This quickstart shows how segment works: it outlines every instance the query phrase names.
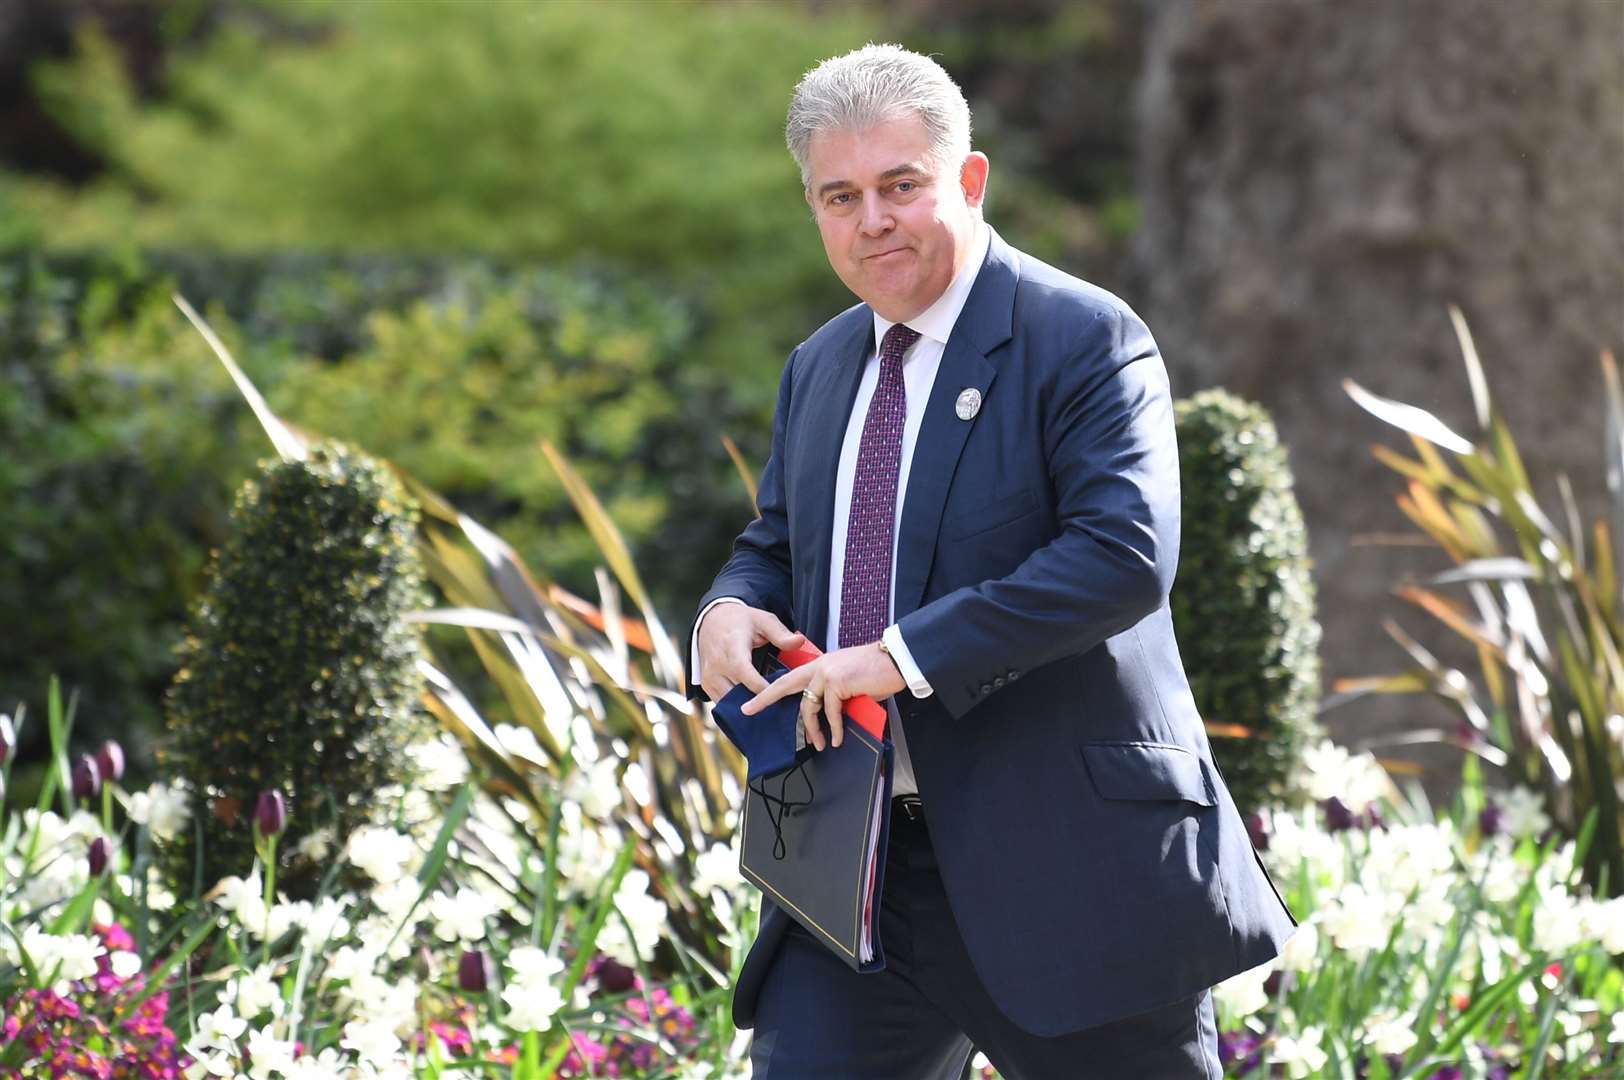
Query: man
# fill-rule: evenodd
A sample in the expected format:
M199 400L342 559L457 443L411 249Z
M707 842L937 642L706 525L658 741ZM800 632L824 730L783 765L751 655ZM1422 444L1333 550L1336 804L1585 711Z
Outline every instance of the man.
M857 975L770 901L734 992L734 1022L755 1029L751 1055L757 1077L957 1078L977 1047L1009 1078L1219 1078L1211 985L1274 957L1296 923L1264 872L1215 764L1179 660L1167 603L1179 551L1179 479L1168 378L1148 329L1120 299L1010 248L981 219L990 161L969 147L969 111L956 85L935 62L893 46L871 46L825 62L802 78L791 103L786 134L832 269L862 302L822 326L791 354L783 374L758 510L702 604L691 648L692 679L714 700L741 681L756 692L746 711L798 694L807 738L819 750L842 740L841 702L858 694L889 700L896 797L880 917L885 970ZM751 648L810 640L827 654L768 685L751 665Z

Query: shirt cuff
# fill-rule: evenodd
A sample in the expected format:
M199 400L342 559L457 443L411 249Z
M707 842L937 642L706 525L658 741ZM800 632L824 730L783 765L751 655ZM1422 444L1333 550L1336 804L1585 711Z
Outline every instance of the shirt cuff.
M924 675L915 662L904 641L898 625L893 624L884 631L882 639L908 685L909 689L916 698L924 698L933 694L933 689Z
M744 600L738 597L724 596L713 600L702 609L695 622L691 639L690 671L693 683L697 685L702 683L702 677L699 667L700 662L699 657L698 642L700 627L706 615L715 607L720 604L731 603L743 604Z

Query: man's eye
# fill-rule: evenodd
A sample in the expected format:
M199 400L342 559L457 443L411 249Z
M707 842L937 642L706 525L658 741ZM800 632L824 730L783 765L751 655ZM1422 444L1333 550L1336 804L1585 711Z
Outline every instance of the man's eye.
M850 193L839 193L831 197L830 202L831 205L844 205L850 201L851 197Z
M901 193L908 193L915 189L917 185L912 181L900 181L896 186L896 190Z

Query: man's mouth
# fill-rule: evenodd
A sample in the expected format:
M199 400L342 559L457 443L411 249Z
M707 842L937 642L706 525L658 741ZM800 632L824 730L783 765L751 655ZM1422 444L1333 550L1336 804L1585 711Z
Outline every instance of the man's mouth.
M885 257L909 250L904 247L898 247L875 253L864 257L865 261L881 259Z

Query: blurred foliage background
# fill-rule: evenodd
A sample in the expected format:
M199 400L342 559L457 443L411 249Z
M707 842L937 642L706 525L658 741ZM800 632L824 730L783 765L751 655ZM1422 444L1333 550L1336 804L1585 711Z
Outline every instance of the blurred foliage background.
M991 7L944 22L929 4L880 17L856 8L691 3L357 4L315 0L200 0L196 2L27 4L0 43L12 81L0 152L0 325L8 343L0 389L0 502L12 508L0 546L0 687L31 701L54 670L80 691L87 725L153 731L184 614L239 482L268 450L205 347L168 301L176 288L208 315L281 414L399 461L572 588L590 594L596 553L535 447L546 437L578 462L628 536L662 607L682 617L750 510L719 437L730 434L756 467L765 457L776 368L801 336L848 302L811 230L781 133L788 88L816 60L873 38L921 36L970 81L1014 52L1061 62L1081 48L1116 56L1110 4L1083 5L1066 17L1043 12L990 38ZM1059 177L1013 166L995 200L1005 234L1055 260L1107 260L1132 231L1125 120L1084 127L1103 152ZM1033 129L1018 84L998 91L1008 106L977 108L977 136L1015 161L1037 161L1064 126ZM1131 66L1119 62L1101 117L1126 96Z
M995 163L987 217L1015 245L1122 294L1155 329L1179 396L1223 385L1273 412L1297 478L1325 623L1327 677L1391 667L1394 649L1379 629L1392 582L1427 545L1396 511L1367 426L1341 392L1345 373L1458 419L1468 408L1437 374L1454 368L1443 304L1460 301L1477 329L1537 475L1571 467L1586 510L1596 505L1594 358L1624 332L1624 70L1616 63L1624 4L1578 0L1532 5L1429 5L1373 0L1357 9L1287 0L904 0L883 6L826 0L371 3L334 0L11 0L0 8L0 706L39 701L53 670L81 694L82 732L126 734L139 763L209 551L220 543L233 490L269 449L207 350L167 298L178 288L212 321L280 415L398 461L504 536L565 586L591 596L595 555L536 446L550 438L603 496L678 633L751 506L720 440L731 435L754 467L765 459L776 374L789 349L850 299L828 270L780 136L790 87L818 59L878 39L936 54L970 97L978 142ZM1357 743L1419 722L1391 704L1337 713L1337 732Z

